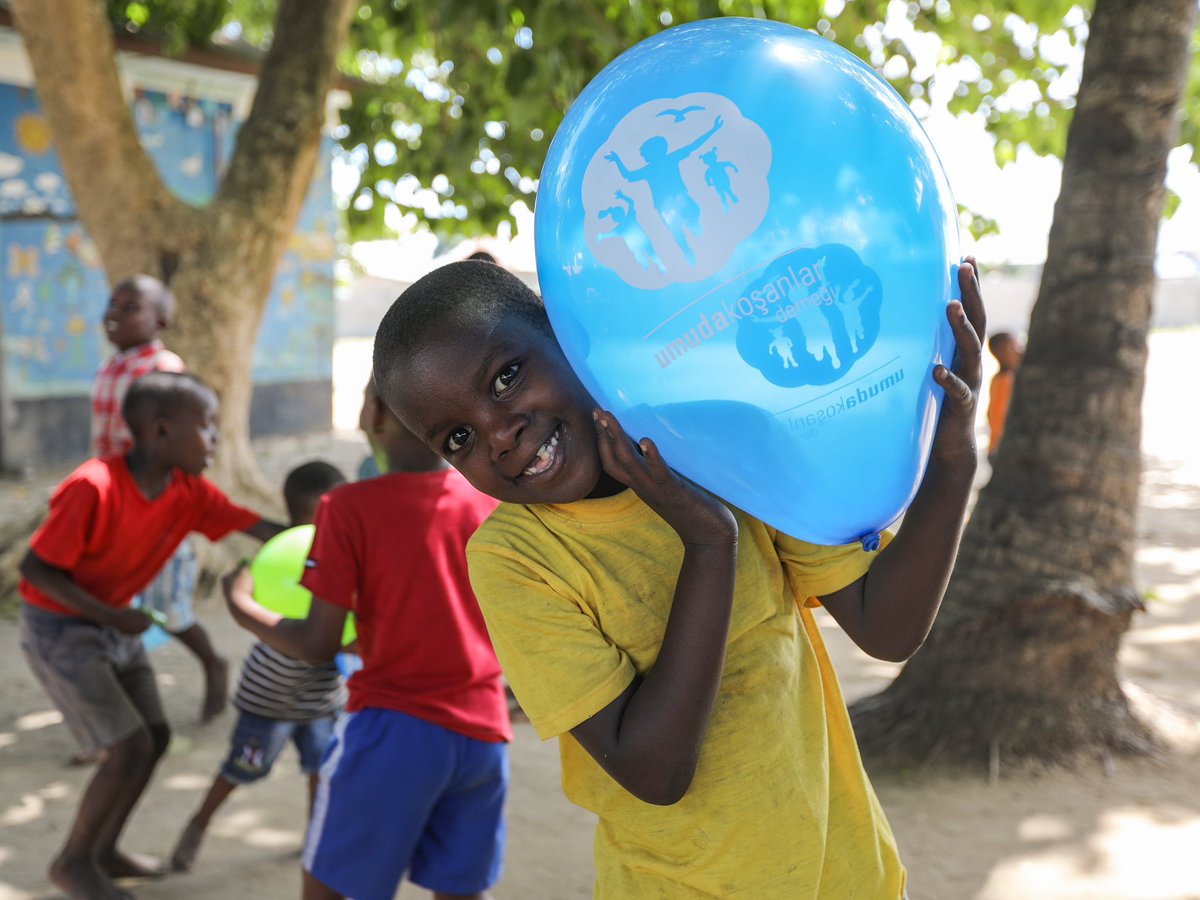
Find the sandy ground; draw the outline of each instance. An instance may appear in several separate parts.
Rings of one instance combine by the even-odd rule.
[[[1179,900],[1200,897],[1200,516],[1200,434],[1194,403],[1181,410],[1178,385],[1191,385],[1200,348],[1200,330],[1154,334],[1145,411],[1145,470],[1137,577],[1150,602],[1125,642],[1121,660],[1133,694],[1165,722],[1174,750],[1165,761],[1099,761],[1079,772],[1038,774],[1001,769],[999,782],[988,784],[982,759],[978,778],[916,773],[875,783],[911,872],[910,893],[914,900],[1060,900]],[[89,772],[64,765],[73,748],[61,721],[27,671],[19,651],[13,622],[0,622],[0,900],[57,896],[43,876],[46,862],[60,842]],[[139,898],[295,898],[306,796],[290,749],[267,780],[236,793],[215,821],[194,873],[136,887]],[[505,875],[494,893],[499,900],[553,900],[590,897],[592,817],[568,804],[561,793],[556,745],[540,743],[528,725],[521,721],[511,752],[513,772]],[[197,723],[200,695],[198,668],[179,646],[166,646],[152,654],[176,737],[154,783],[129,825],[127,847],[166,855],[223,757],[233,717],[229,712],[204,727]],[[263,444],[263,465],[274,478],[295,462],[321,455],[351,469],[361,455],[360,442],[344,437]],[[897,668],[867,659],[828,622],[827,637],[849,699],[880,689]],[[238,661],[250,644],[211,596],[198,604],[201,615],[223,653]],[[45,485],[0,488],[0,498],[8,509],[40,501]],[[352,379],[339,389],[340,422],[358,413]],[[429,896],[407,884],[401,897]]]

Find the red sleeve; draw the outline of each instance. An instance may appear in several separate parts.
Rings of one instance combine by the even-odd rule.
[[[232,532],[247,529],[263,517],[254,511],[234,504],[212,483],[203,478],[195,478],[199,496],[196,500],[198,510],[190,530],[199,532],[211,540],[217,540]]]
[[[89,480],[70,477],[58,488],[50,499],[48,517],[31,539],[30,546],[36,555],[51,566],[73,571],[86,548],[88,539],[95,527],[95,522],[100,503],[100,488]]]
[[[344,509],[345,504],[339,503],[336,489],[322,498],[316,514],[314,539],[300,584],[309,590],[318,598],[339,607],[353,611],[359,582],[360,564],[358,550],[363,544],[357,538],[360,523]]]

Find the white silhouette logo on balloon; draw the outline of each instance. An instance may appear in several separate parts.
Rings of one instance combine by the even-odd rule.
[[[590,161],[584,174],[582,190],[588,245],[598,261],[635,288],[654,289],[680,282],[696,282],[721,270],[739,244],[759,226],[769,205],[768,175],[772,153],[767,135],[726,97],[709,93],[697,93],[647,102],[626,114]]]
[[[634,288],[655,289],[702,280],[722,270],[737,247],[762,223],[771,199],[767,179],[773,154],[767,134],[726,97],[708,92],[647,102],[626,114],[587,164],[582,188],[588,244],[597,260]],[[840,378],[872,347],[878,334],[881,295],[878,278],[849,246],[828,244],[818,248],[796,248],[769,261],[751,260],[765,266],[732,299],[725,295],[739,287],[732,282],[710,293],[711,317],[698,307],[699,319],[668,336],[654,351],[661,366],[671,365],[733,324],[739,355],[772,382],[785,387],[829,383]]]
[[[718,298],[721,308],[708,317],[714,332],[727,320],[737,319],[736,344],[740,356],[774,384],[786,387],[832,383],[841,378],[871,349],[879,335],[882,292],[878,276],[848,246],[830,243],[816,248],[800,248],[775,258],[740,289],[737,299]]]

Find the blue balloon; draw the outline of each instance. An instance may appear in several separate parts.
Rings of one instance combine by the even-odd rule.
[[[954,353],[944,306],[957,295],[958,223],[949,185],[927,135],[900,96],[868,66],[832,42],[784,23],[723,18],[679,26],[640,43],[607,66],[580,95],[554,138],[541,174],[534,219],[538,274],[551,322],[569,361],[597,402],[615,413],[632,437],[651,436],[671,465],[690,479],[787,534],[824,545],[866,541],[897,519],[912,500],[926,466],[942,397],[931,370]]]

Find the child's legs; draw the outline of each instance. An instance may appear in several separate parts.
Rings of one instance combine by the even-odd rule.
[[[505,825],[503,814],[509,775],[507,747],[504,743],[487,743],[454,734],[456,770],[453,782],[438,801],[431,814],[424,833],[414,853],[410,877],[413,882],[434,891],[437,898],[479,896],[499,878],[504,849]]]
[[[461,772],[462,743],[469,739],[396,711],[366,709],[340,718],[324,764],[303,860],[305,870],[325,887],[362,900],[393,897],[406,871],[415,860],[415,854],[445,793],[455,790]],[[463,869],[480,866],[477,857],[487,855],[481,866],[490,872],[499,868],[495,839],[483,853],[473,847],[453,847]],[[424,885],[441,891],[442,884]],[[425,859],[434,855],[426,845]]]
[[[30,668],[64,718],[73,734],[90,748],[103,750],[143,727],[166,724],[154,676],[140,639],[81,618],[57,615],[23,603],[20,615],[20,644]]]
[[[108,754],[85,789],[63,848],[50,865],[49,874],[51,881],[71,896],[104,897],[115,895],[116,890],[98,857],[97,844],[114,807],[122,802],[128,793],[129,781],[137,778],[139,772],[148,765],[153,753],[153,743],[147,730],[141,728],[108,747]]]
[[[301,772],[309,776],[318,775],[327,750],[333,738],[337,718],[334,714],[317,719],[304,721],[295,723],[290,737],[298,752]]]
[[[140,639],[80,618],[59,616],[26,606],[22,608],[21,645],[33,670],[65,717],[74,721],[76,732],[86,734],[96,746],[108,749],[109,755],[85,790],[77,816],[69,834],[62,857],[94,859],[105,847],[109,833],[116,833],[141,792],[168,735],[154,677]]]
[[[160,759],[165,754],[170,741],[170,735],[157,686],[157,679],[144,646],[137,636],[123,636],[130,639],[122,643],[123,655],[114,671],[120,686],[142,720],[150,741],[149,756],[141,758],[141,764],[131,771],[125,792],[111,810],[103,825],[98,844],[98,857],[109,873],[117,875],[144,875],[144,866],[129,859],[116,852],[116,843],[133,809],[144,792]],[[152,865],[157,869],[157,860]]]
[[[230,740],[230,751],[220,770],[221,777],[236,785],[247,785],[263,778],[270,772],[275,761],[297,728],[299,723],[286,720],[269,718],[242,710],[239,715]]]
[[[64,618],[21,603],[19,615],[19,641],[28,665],[55,707],[63,713],[64,724],[71,733],[79,749],[73,758],[83,762],[91,762],[101,758],[103,749],[96,736],[78,715],[66,713],[75,703],[72,691],[61,683],[38,648],[44,643],[52,643],[60,632]]]
[[[252,783],[267,775],[295,727],[294,723],[263,717],[241,710],[231,736],[229,753],[198,810],[189,821],[172,852],[171,867],[178,871],[188,871],[193,865],[212,817],[237,786]]]
[[[199,831],[195,838],[197,844],[210,823],[213,816],[238,786],[238,783],[231,781],[222,773],[218,773],[215,777],[200,806],[190,821],[188,827],[189,831],[194,828]]]
[[[197,556],[190,542],[185,540],[140,597],[141,606],[159,612],[166,620],[165,630],[181,642],[198,660],[204,668],[206,692],[201,717],[207,720],[221,711],[226,701],[228,669],[226,660],[216,652],[206,631],[196,619],[192,605],[199,572]]]
[[[302,870],[302,889],[301,900],[343,900],[344,895],[321,882],[306,870]]]
[[[298,723],[292,734],[292,740],[299,754],[301,772],[308,776],[309,792],[308,816],[311,820],[319,778],[319,771],[326,752],[332,740],[337,719],[336,715],[330,715],[319,719]]]
[[[237,785],[229,780],[222,774],[218,773],[214,779],[199,809],[188,822],[180,836],[171,855],[170,864],[171,870],[183,872],[190,870],[193,866],[211,818],[235,789]]]
[[[153,769],[154,741],[147,729],[141,728],[136,732],[109,746],[107,757],[85,789],[78,811],[61,854],[65,858],[86,857],[94,861],[101,861],[105,851],[111,850],[110,833],[118,832],[145,786],[145,774]]]

